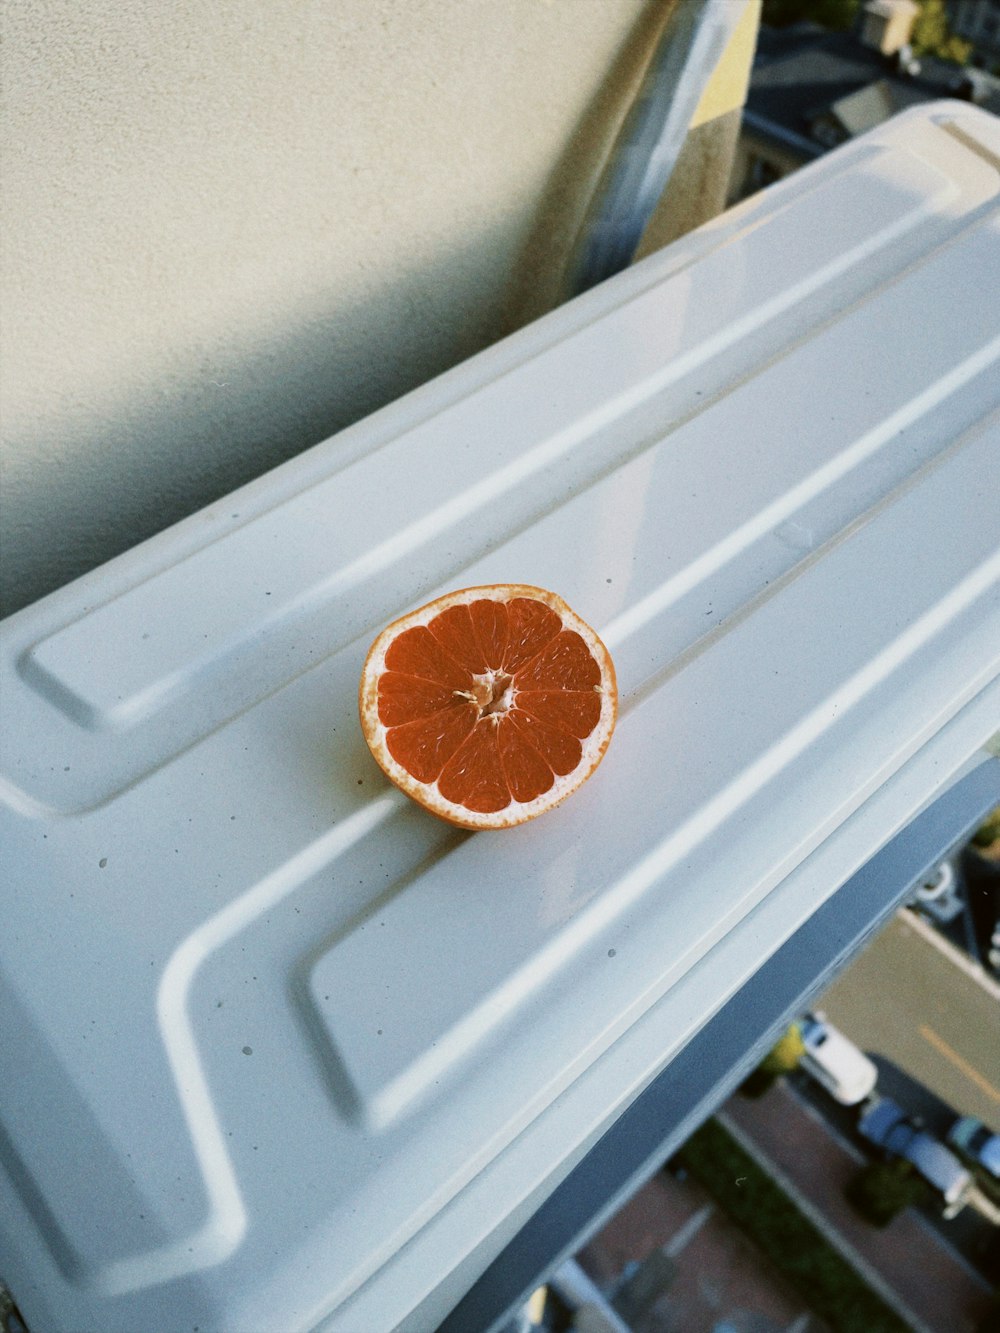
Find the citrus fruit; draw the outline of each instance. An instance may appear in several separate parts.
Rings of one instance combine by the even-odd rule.
[[[527,585],[508,584],[463,589],[445,595],[390,624],[373,642],[362,672],[359,695],[362,730],[373,755],[389,779],[418,802],[448,822],[470,829],[499,829],[520,824],[558,805],[591,775],[606,751],[617,717],[616,677],[610,655],[598,636],[555,593]]]

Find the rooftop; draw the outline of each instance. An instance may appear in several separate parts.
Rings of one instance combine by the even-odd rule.
[[[831,32],[812,23],[800,23],[781,28],[761,27],[746,108],[758,122],[765,121],[808,138],[818,117],[833,110],[835,105],[876,85],[890,115],[920,102],[950,97],[970,101],[1000,114],[1000,80],[977,70],[968,69],[933,57],[887,57],[863,44],[853,32]]]

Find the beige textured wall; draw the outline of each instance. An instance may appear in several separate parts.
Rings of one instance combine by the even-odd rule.
[[[131,0],[4,0],[3,271],[0,291],[2,454],[0,597],[7,613],[466,357],[504,332],[526,265],[548,266],[570,236],[600,157],[655,33],[663,4],[634,0]],[[538,235],[539,210],[561,194],[557,226]]]
[[[0,613],[16,609],[451,366],[546,308],[595,179],[673,0],[175,0],[5,0],[3,12],[3,269],[0,278]]]

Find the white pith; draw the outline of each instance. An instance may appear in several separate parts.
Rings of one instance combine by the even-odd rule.
[[[596,633],[555,594],[527,585],[500,585],[460,590],[435,601],[395,621],[382,632],[371,647],[362,676],[360,703],[369,745],[379,765],[398,786],[434,812],[464,827],[479,829],[502,828],[522,823],[552,808],[582,784],[599,763],[608,744],[617,716],[617,694],[611,657]],[[565,628],[578,632],[602,669],[603,685],[595,687],[601,698],[601,713],[596,727],[581,743],[581,760],[569,774],[554,777],[552,787],[531,801],[522,803],[513,798],[502,810],[482,814],[447,799],[439,791],[436,783],[421,783],[390,755],[386,739],[388,730],[378,717],[377,680],[385,668],[385,656],[390,644],[404,630],[427,623],[452,606],[489,598],[506,602],[522,596],[543,602],[559,615]],[[493,670],[473,677],[491,690],[503,672]],[[505,692],[505,708],[493,714],[498,723],[517,695],[513,684]]]
[[[455,695],[475,704],[480,710],[480,718],[485,715],[500,716],[512,707],[516,692],[507,673],[491,669],[484,673],[473,673],[473,687],[471,691],[455,690]],[[497,683],[505,680],[509,681],[498,696],[497,692]]]

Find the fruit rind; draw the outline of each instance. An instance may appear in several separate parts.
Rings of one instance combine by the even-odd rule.
[[[602,760],[617,721],[617,688],[613,663],[607,649],[595,632],[556,594],[533,585],[503,584],[461,589],[438,598],[390,623],[376,638],[368,652],[361,675],[359,691],[359,709],[363,733],[375,759],[388,778],[405,793],[441,819],[459,827],[476,830],[502,829],[520,825],[561,804],[587,780]],[[582,740],[582,757],[573,772],[556,781],[556,794],[551,789],[533,800],[521,803],[514,799],[500,811],[479,813],[446,799],[434,785],[420,782],[390,754],[386,741],[387,728],[378,716],[378,683],[389,646],[404,630],[428,623],[450,607],[485,599],[508,601],[521,597],[541,601],[562,618],[564,628],[577,631],[600,666],[602,675],[600,717],[591,734]]]

